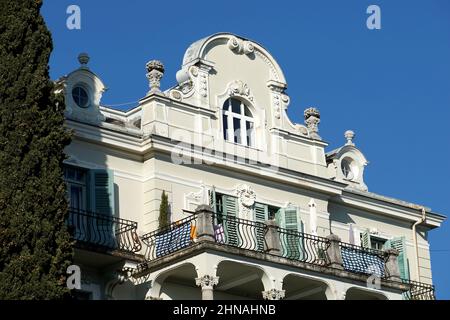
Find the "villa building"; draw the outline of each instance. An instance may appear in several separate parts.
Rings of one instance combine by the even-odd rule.
[[[342,146],[333,149],[320,137],[319,127],[321,115],[315,107],[304,111],[304,123],[293,123],[286,115],[290,100],[286,92],[287,84],[281,68],[272,55],[260,44],[229,33],[219,33],[194,42],[185,53],[181,68],[176,74],[177,84],[164,90],[159,87],[165,69],[161,62],[153,60],[147,64],[150,89],[133,109],[122,111],[103,106],[100,99],[106,88],[101,79],[88,67],[89,58],[85,53],[79,56],[81,67],[57,81],[57,90],[65,94],[67,126],[73,131],[73,141],[67,148],[65,172],[71,209],[68,224],[76,243],[75,263],[81,267],[82,287],[76,293],[80,299],[409,299],[434,299],[428,232],[440,226],[445,217],[425,207],[369,192],[363,175],[368,162],[355,143],[355,133],[349,130],[343,135]],[[160,204],[163,191],[168,195],[171,225],[159,226]]]

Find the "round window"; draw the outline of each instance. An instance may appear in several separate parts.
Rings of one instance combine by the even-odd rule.
[[[344,158],[341,162],[341,169],[345,179],[349,180],[353,180],[357,178],[358,174],[358,167],[353,160],[354,159],[348,158]]]
[[[72,95],[73,99],[78,106],[82,108],[86,108],[88,105],[89,99],[87,91],[83,88],[79,86],[75,86],[72,91]]]

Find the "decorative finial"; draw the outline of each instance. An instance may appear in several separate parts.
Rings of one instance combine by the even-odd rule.
[[[161,61],[155,60],[150,60],[146,65],[147,72],[147,77],[149,80],[149,84],[150,90],[148,94],[156,93],[160,93],[161,92],[160,87],[160,82],[163,76],[164,72],[164,66]]]
[[[346,146],[347,145],[349,145],[354,146],[354,145],[353,141],[352,141],[355,136],[355,133],[351,130],[347,130],[344,135],[347,140]]]
[[[86,53],[80,53],[78,57],[78,60],[81,65],[81,68],[88,68],[87,65],[90,59],[89,55]]]
[[[307,109],[304,112],[305,123],[310,132],[310,134],[311,138],[320,140],[321,138],[318,134],[319,129],[318,126],[320,122],[320,113],[318,109],[312,107]]]

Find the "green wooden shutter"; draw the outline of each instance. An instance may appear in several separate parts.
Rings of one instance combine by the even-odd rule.
[[[268,218],[268,205],[263,204],[259,203],[255,203],[254,212],[255,217],[254,218],[255,221],[265,223]],[[257,228],[256,231],[256,246],[258,251],[264,251],[265,247],[264,246],[265,242],[264,235],[265,237],[264,230]]]
[[[409,280],[410,278],[409,271],[409,267],[406,250],[406,241],[405,237],[398,237],[390,240],[385,244],[385,247],[395,249],[399,251],[398,262],[400,276],[402,279]]]
[[[238,228],[235,218],[237,217],[238,208],[237,199],[236,197],[225,195],[223,195],[223,200],[224,214],[226,217],[224,229],[226,238],[226,243],[230,245],[237,246],[239,245]]]
[[[299,240],[299,258],[300,260],[304,260],[306,258],[305,245],[305,240],[303,236],[304,232],[304,225],[303,221],[300,220],[299,223],[299,231],[301,234],[301,236]]]
[[[284,226],[284,221],[283,223],[284,215],[284,208],[280,208],[275,215],[275,220],[278,227],[283,228]]]
[[[90,194],[91,210],[99,214],[109,215],[113,215],[114,211],[114,175],[112,170],[90,170]]]
[[[209,202],[209,204],[215,214],[216,212],[216,197],[215,188],[214,186],[210,189],[212,190],[208,190]]]
[[[114,216],[114,178],[113,171],[109,170],[90,170],[90,188],[89,192],[90,196],[90,208],[98,218],[90,218],[89,224],[91,242],[97,243],[97,244],[111,248],[116,248],[115,229],[113,221],[110,217]],[[108,218],[101,218],[102,215]]]
[[[371,246],[370,233],[368,229],[361,234],[361,246],[367,248],[371,248]]]
[[[280,210],[277,220],[281,220],[280,227],[285,229],[294,231],[296,233],[290,234],[282,234],[281,240],[282,242],[284,256],[291,259],[295,259],[299,260],[303,259],[303,238],[298,236],[297,232],[301,232],[302,225],[299,220],[298,215],[298,211],[296,207],[290,207]]]

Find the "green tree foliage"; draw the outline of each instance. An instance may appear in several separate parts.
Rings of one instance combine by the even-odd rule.
[[[66,270],[73,257],[73,245],[65,224],[68,213],[66,195],[66,187],[63,179],[62,164],[65,157],[63,151],[70,142],[70,135],[64,128],[64,102],[61,96],[54,95],[54,85],[49,79],[48,64],[50,55],[53,48],[51,36],[40,13],[42,0],[23,0],[5,1],[1,0],[0,5],[0,299],[62,299],[69,293],[66,287]]]
[[[168,197],[164,190],[161,197],[160,209],[158,223],[159,221],[159,228],[163,228],[170,224],[169,217],[169,208]]]

